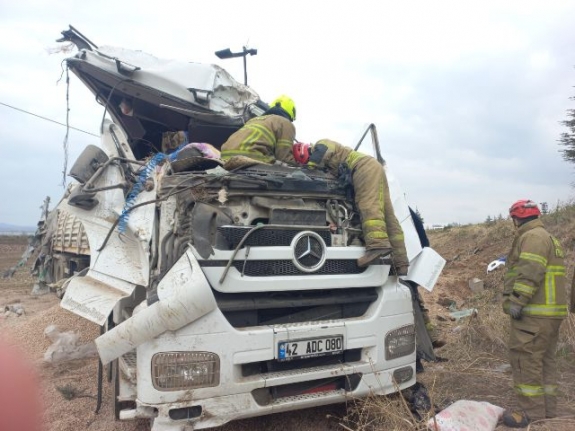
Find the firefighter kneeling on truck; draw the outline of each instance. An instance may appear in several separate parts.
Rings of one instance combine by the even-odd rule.
[[[349,182],[353,188],[355,203],[361,218],[363,235],[366,249],[366,254],[358,259],[358,266],[363,267],[376,263],[380,258],[393,253],[392,259],[394,274],[399,275],[407,275],[409,262],[407,256],[402,229],[395,215],[391,201],[387,179],[383,166],[374,158],[368,155],[355,151],[350,148],[331,140],[323,139],[312,146],[304,143],[295,143],[293,147],[294,158],[297,163],[304,164],[311,168],[324,168],[344,182]]]

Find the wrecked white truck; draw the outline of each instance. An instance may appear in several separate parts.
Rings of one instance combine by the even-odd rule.
[[[69,239],[68,249],[78,246],[89,261],[77,268],[70,267],[76,259],[65,259],[60,272],[68,277],[60,306],[101,326],[103,334],[95,340],[102,364],[110,366],[116,416],[121,420],[150,418],[153,430],[190,430],[218,426],[232,420],[335,403],[372,394],[389,394],[415,385],[416,332],[410,291],[399,277],[390,274],[390,261],[359,269],[355,261],[364,253],[359,215],[340,184],[327,173],[277,165],[260,165],[226,172],[219,161],[199,155],[175,159],[164,153],[160,143],[167,132],[184,131],[190,142],[208,143],[217,148],[248,119],[263,113],[267,106],[252,89],[237,82],[219,66],[161,60],[140,52],[96,46],[71,27],[60,40],[75,42],[79,53],[66,60],[67,67],[91,90],[113,119],[102,122],[101,146],[88,146],[69,172],[76,181],[55,209],[60,238]],[[404,231],[411,266],[407,279],[432,289],[445,263],[431,248],[422,249],[403,193],[393,175],[388,171],[393,204]],[[373,124],[357,144],[383,162]]]

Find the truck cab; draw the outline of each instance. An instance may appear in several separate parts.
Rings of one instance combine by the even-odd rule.
[[[88,146],[69,172],[75,181],[54,211],[64,238],[68,219],[83,239],[83,256],[89,256],[81,271],[67,268],[62,307],[102,327],[102,335],[95,340],[102,364],[111,366],[116,418],[123,420],[149,417],[154,431],[202,429],[222,425],[232,420],[341,402],[347,399],[397,392],[415,384],[416,334],[411,297],[405,279],[432,289],[445,262],[434,250],[421,247],[402,189],[382,158],[375,126],[371,124],[355,147],[376,157],[387,172],[394,211],[403,228],[411,270],[405,278],[390,274],[391,261],[386,259],[362,269],[356,262],[365,252],[359,216],[346,189],[327,172],[291,166],[260,164],[227,172],[218,158],[195,153],[187,156],[161,145],[166,134],[179,133],[187,138],[183,146],[201,142],[216,149],[248,120],[268,109],[254,90],[240,83],[218,66],[159,59],[138,51],[96,46],[72,27],[62,33],[62,41],[72,41],[78,48],[77,54],[66,60],[67,67],[91,90],[110,115],[102,124],[101,146]]]

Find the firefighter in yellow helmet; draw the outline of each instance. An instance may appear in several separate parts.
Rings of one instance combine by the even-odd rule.
[[[516,428],[526,427],[533,420],[556,417],[557,403],[557,371],[555,354],[560,326],[567,313],[565,282],[564,252],[558,240],[548,233],[539,218],[541,214],[536,204],[529,200],[519,200],[510,207],[510,215],[517,229],[516,234],[507,258],[507,271],[504,278],[503,305],[504,312],[510,315],[511,326],[509,342],[509,354],[513,377],[513,382],[518,398],[520,411],[504,411],[503,421],[506,426]]]
[[[227,165],[223,166],[227,169],[249,164],[250,159],[263,163],[268,163],[272,164],[277,160],[293,164],[292,145],[295,138],[295,129],[293,122],[296,117],[296,108],[293,100],[283,94],[272,102],[269,109],[261,116],[251,119],[240,129],[231,135],[221,148],[221,157]]]
[[[386,174],[384,168],[376,159],[368,155],[361,153],[334,141],[324,139],[319,141],[312,147],[308,144],[296,143],[293,148],[295,162],[302,164],[306,164],[311,168],[325,168],[336,177],[348,176],[354,191],[356,207],[360,213],[363,234],[366,250],[366,254],[358,259],[358,266],[363,267],[376,263],[380,258],[393,252],[392,260],[394,272],[398,275],[407,275],[409,262],[407,256],[402,228],[397,219],[391,202]]]

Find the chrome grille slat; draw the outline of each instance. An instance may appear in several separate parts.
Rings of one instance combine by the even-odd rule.
[[[305,275],[309,276],[330,274],[328,275],[347,274],[358,274],[362,273],[367,269],[358,267],[356,259],[348,259],[346,260],[327,260],[321,269],[312,273],[308,273],[298,270],[291,260],[261,260],[233,261],[233,267],[239,272],[247,276],[259,277],[282,276],[296,276]]]
[[[244,242],[244,246],[289,246],[294,237],[302,230],[296,229],[262,229],[252,233]],[[220,226],[217,231],[228,241],[230,249],[235,249],[246,233],[254,227],[252,226]],[[331,246],[331,234],[325,230],[317,230],[310,229],[321,236],[327,246]]]

